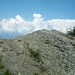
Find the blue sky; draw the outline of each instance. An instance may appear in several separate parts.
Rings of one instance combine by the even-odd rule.
[[[1,36],[6,37],[2,35],[3,32],[5,36],[6,33],[6,36],[9,32],[9,34],[13,34],[14,32],[14,35],[19,34],[20,34],[20,35],[25,33],[26,34],[30,32],[32,32],[36,30],[43,29],[56,29],[60,31],[65,32],[66,28],[73,27],[74,27],[75,23],[75,0],[0,0],[0,38]],[[65,28],[62,28],[63,27]],[[29,29],[31,30],[28,30]]]
[[[33,13],[37,13],[42,14],[42,15],[46,20],[51,19],[58,18],[71,19],[75,19],[75,0],[0,0],[0,19],[4,18],[8,18],[13,17],[19,14],[20,15],[25,19],[28,20],[32,20],[32,15]]]

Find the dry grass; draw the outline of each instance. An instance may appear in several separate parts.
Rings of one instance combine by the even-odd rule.
[[[72,40],[74,40],[74,36],[68,35],[70,34],[65,34],[64,36]]]

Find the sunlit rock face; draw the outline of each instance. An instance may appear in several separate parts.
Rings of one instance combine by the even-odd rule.
[[[0,58],[1,56],[0,61],[0,75],[6,72],[7,70],[8,69],[11,74],[12,75],[74,75],[75,73],[75,42],[74,37],[70,38],[68,37],[70,36],[66,36],[66,34],[60,32],[55,30],[50,30],[52,31],[44,30],[45,29],[37,31],[36,31],[30,34],[23,36],[16,37],[11,39],[0,39]],[[5,67],[1,67],[2,64]]]

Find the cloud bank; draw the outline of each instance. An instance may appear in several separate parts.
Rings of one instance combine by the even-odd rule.
[[[55,29],[62,32],[66,33],[66,29],[71,28],[73,28],[75,25],[75,20],[73,19],[56,19],[48,20],[44,20],[44,17],[43,19],[41,14],[38,14],[34,13],[33,16],[33,21],[27,21],[23,19],[20,15],[15,16],[15,18],[5,19],[1,20],[0,23],[0,33],[3,32],[8,32],[13,33],[11,32],[16,33],[25,34],[38,30],[45,29],[52,30],[50,29]]]

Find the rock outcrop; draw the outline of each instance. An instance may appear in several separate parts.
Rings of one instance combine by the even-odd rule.
[[[64,33],[59,32],[55,30],[50,31],[46,30],[42,29],[44,30],[40,30],[24,36],[21,36],[10,39],[0,39],[0,75],[4,73],[8,68],[11,74],[12,75],[75,75],[75,41],[74,39],[70,39],[68,35],[67,38]]]

